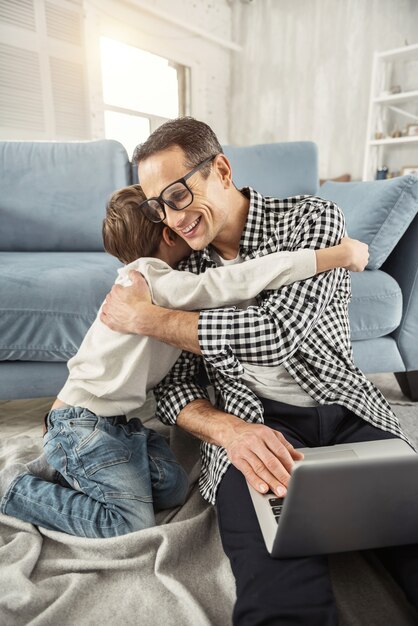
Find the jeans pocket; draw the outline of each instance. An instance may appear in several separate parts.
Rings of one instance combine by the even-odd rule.
[[[128,447],[116,437],[99,428],[95,428],[88,437],[85,438],[77,445],[76,450],[78,456],[83,465],[86,475],[91,476],[99,470],[119,464],[123,463],[127,463],[131,460],[132,453]]]
[[[57,471],[64,476],[67,472],[68,464],[68,458],[65,450],[60,441],[57,437],[60,431],[60,429],[57,430],[59,431],[47,440],[44,439],[44,452],[47,460],[50,465]],[[45,439],[49,432],[45,435]]]

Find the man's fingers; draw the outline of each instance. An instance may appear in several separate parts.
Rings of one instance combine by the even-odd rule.
[[[236,465],[237,469],[241,471],[248,483],[256,490],[262,493],[266,493],[269,489],[269,485],[265,482],[260,479],[254,471],[249,463],[245,460],[241,460],[241,462]]]
[[[273,431],[276,436],[287,449],[293,460],[301,460],[304,458],[304,454],[298,450],[285,438],[283,434],[279,431],[273,430],[275,431]]]
[[[254,452],[249,452],[245,460],[248,462],[256,478],[254,478],[255,482],[254,487],[259,491],[264,493],[268,490],[263,486],[268,484],[268,488],[276,494],[281,497],[285,495],[289,481],[290,475],[284,467],[273,454],[265,454],[262,461]]]
[[[269,463],[268,468],[279,480],[282,465],[290,474],[294,464],[294,461],[289,448],[285,439],[281,433],[269,428],[265,433],[262,441],[254,450],[265,464],[268,459]],[[263,447],[265,451],[266,445],[268,449],[264,453]]]

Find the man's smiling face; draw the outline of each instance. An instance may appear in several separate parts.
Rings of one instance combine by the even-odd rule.
[[[200,250],[216,240],[227,224],[228,214],[227,208],[228,196],[227,191],[231,185],[229,162],[220,153],[212,162],[209,176],[205,179],[200,170],[187,179],[187,184],[193,194],[193,203],[178,212],[165,204],[166,218],[165,223],[188,243],[193,250]],[[158,197],[167,186],[185,176],[192,169],[185,164],[185,156],[183,150],[176,145],[165,150],[156,153],[139,163],[138,172],[142,188],[147,198]]]

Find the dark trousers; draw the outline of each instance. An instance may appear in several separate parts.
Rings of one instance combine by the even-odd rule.
[[[331,585],[327,555],[303,558],[273,559],[267,552],[244,477],[232,464],[222,479],[218,492],[217,509],[221,538],[225,552],[230,560],[236,583],[237,599],[233,615],[233,623],[240,626],[283,625],[331,626],[338,623],[336,607]],[[270,400],[262,400],[265,412],[265,423],[270,427],[280,431],[295,448],[310,447],[393,438],[392,434],[372,426],[339,404],[305,408],[293,406]],[[403,590],[410,603],[418,609],[418,544],[399,547],[379,549],[374,551]]]

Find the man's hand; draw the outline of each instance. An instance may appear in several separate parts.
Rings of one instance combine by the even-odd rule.
[[[139,332],[140,321],[142,317],[148,313],[151,302],[151,295],[147,284],[143,276],[137,271],[131,270],[128,275],[132,282],[131,286],[124,287],[118,284],[113,286],[107,297],[100,316],[100,320],[112,330],[123,333],[130,333],[135,334]]]
[[[344,268],[353,272],[360,272],[364,270],[368,262],[369,258],[368,245],[360,241],[347,237],[342,238],[339,246],[340,250],[343,255],[343,266]]]
[[[249,483],[259,492],[265,493],[270,489],[281,497],[285,494],[294,462],[303,459],[303,454],[297,451],[284,437],[281,433],[262,424],[249,423],[233,415],[215,408],[207,399],[197,399],[185,406],[179,414],[177,420],[177,425],[202,440],[225,448],[229,459],[243,474]]]
[[[295,449],[280,432],[261,424],[253,424],[239,420],[234,429],[235,433],[225,445],[229,459],[244,475],[246,479],[257,491],[265,493],[270,489],[280,497],[285,497],[292,469],[295,461],[303,459],[303,454]]]

